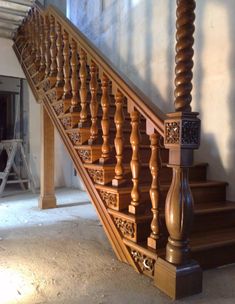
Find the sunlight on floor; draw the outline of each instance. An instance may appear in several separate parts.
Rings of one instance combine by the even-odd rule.
[[[31,281],[24,273],[23,271],[20,271],[12,269],[7,269],[1,268],[0,271],[0,303],[3,304],[12,304],[14,300],[15,301],[25,301],[29,300],[31,295],[33,295],[34,291],[34,286],[32,286]]]

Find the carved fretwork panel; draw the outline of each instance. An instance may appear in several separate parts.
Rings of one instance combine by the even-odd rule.
[[[81,143],[81,137],[80,132],[79,134],[76,130],[75,132],[72,132],[68,134],[69,136],[69,137],[75,146],[76,145],[80,145]]]
[[[140,272],[152,277],[154,276],[154,270],[155,260],[152,258],[151,258],[137,250],[132,248],[129,248],[131,254],[134,261],[138,268]]]
[[[62,114],[63,114],[63,102],[60,102],[54,105],[53,106],[53,107],[55,111],[58,116]]]
[[[61,120],[61,122],[65,129],[67,129],[71,128],[71,117],[67,116],[69,117],[63,117]]]
[[[90,176],[95,183],[99,183],[102,184],[104,180],[104,175],[103,170],[89,169],[88,168],[88,172]]]
[[[187,120],[182,122],[182,141],[181,139],[182,144],[193,145],[199,145],[200,143],[200,121],[187,121]]]
[[[166,144],[179,144],[180,142],[180,123],[179,121],[177,122],[169,122],[165,123],[165,132],[166,136],[165,141]]]
[[[84,149],[80,149],[79,148],[78,153],[81,158],[83,162],[91,162],[91,151],[89,150]]]
[[[36,74],[37,71],[36,66],[35,64],[32,64],[30,68],[29,67],[28,71],[31,76],[35,74]]]
[[[51,91],[46,94],[48,99],[51,103],[55,102],[57,100],[56,95],[56,91],[57,90],[53,89]]]
[[[99,191],[100,195],[106,206],[106,207],[111,208],[116,208],[117,206],[117,196],[116,194],[101,190]]]
[[[125,219],[123,219],[119,217],[114,216],[113,219],[116,226],[120,232],[124,237],[126,237],[130,239],[134,239],[135,237],[136,231],[134,223],[131,222]]]

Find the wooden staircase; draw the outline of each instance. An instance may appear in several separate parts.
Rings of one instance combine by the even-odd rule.
[[[97,211],[106,233],[119,260],[129,264],[137,271],[153,278],[155,285],[173,298],[178,298],[196,293],[201,291],[202,279],[200,266],[204,269],[235,262],[235,203],[226,200],[226,182],[207,180],[207,163],[192,164],[192,150],[199,148],[200,134],[200,122],[196,113],[191,112],[190,103],[190,92],[192,61],[192,45],[180,47],[181,39],[186,39],[180,33],[181,27],[177,26],[177,36],[178,46],[177,53],[175,114],[164,115],[156,106],[122,75],[116,72],[109,62],[61,13],[51,6],[45,10],[37,3],[22,24],[15,37],[14,50],[21,64],[31,88],[38,102],[40,102],[58,131],[68,151]],[[187,41],[192,41],[195,2],[191,0],[186,3],[178,0],[177,23],[184,19],[188,26]],[[194,224],[189,238],[189,234],[194,212]]]

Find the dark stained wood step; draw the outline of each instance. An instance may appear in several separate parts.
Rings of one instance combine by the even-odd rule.
[[[235,262],[235,227],[231,227],[233,228],[220,229],[209,231],[204,231],[200,233],[192,235],[190,241],[190,245],[192,253],[192,257],[199,262],[199,263],[204,269],[221,266]]]

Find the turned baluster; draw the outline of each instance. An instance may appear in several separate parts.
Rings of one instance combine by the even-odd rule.
[[[55,26],[55,20],[53,16],[50,16],[50,20],[49,18],[50,24],[50,53],[51,59],[50,72],[49,76],[52,77],[56,77],[57,75],[57,65],[56,58],[57,52],[56,43]]]
[[[88,117],[87,108],[87,75],[86,58],[86,54],[84,50],[82,49],[81,48],[79,53],[80,61],[80,68],[79,72],[80,82],[80,88],[79,92],[80,96],[81,108],[80,116],[80,120],[79,127],[86,126],[87,122],[87,115]]]
[[[42,73],[42,77],[41,79],[45,76],[43,75],[45,71],[46,66],[45,63],[45,45],[44,28],[44,19],[41,15],[40,18],[40,65],[39,72]]]
[[[64,85],[63,67],[63,45],[61,29],[61,25],[57,22],[56,27],[56,33],[57,37],[56,41],[57,53],[56,59],[57,63],[57,77],[56,86],[57,88],[65,86]]]
[[[166,148],[169,149],[169,165],[173,170],[172,182],[167,195],[165,207],[165,216],[166,224],[169,234],[166,250],[166,256],[165,260],[159,258],[155,265],[155,284],[174,299],[200,292],[202,288],[202,274],[200,266],[190,258],[189,237],[193,219],[193,199],[189,184],[188,175],[189,168],[193,163],[193,150],[198,148],[200,144],[200,121],[197,117],[198,113],[191,112],[191,102],[193,55],[193,39],[195,15],[194,11],[196,5],[195,0],[177,0],[176,41],[176,66],[175,71],[176,75],[175,82],[176,87],[175,92],[175,108],[176,112],[168,114],[164,124],[164,143]]]
[[[70,54],[69,39],[68,34],[65,30],[63,33],[63,42],[64,46],[63,50],[64,64],[63,68],[64,78],[64,88],[63,99],[70,99],[71,97],[71,93],[70,74]]]
[[[97,139],[98,135],[98,129],[97,120],[98,108],[97,91],[98,87],[97,74],[97,68],[96,64],[92,61],[91,63],[90,70],[90,74],[91,78],[90,82],[90,86],[91,100],[90,104],[91,122],[90,135],[89,144],[93,144]]]
[[[102,119],[101,123],[102,129],[102,136],[103,140],[102,149],[102,154],[100,159],[100,163],[104,163],[108,161],[110,158],[110,152],[109,133],[110,126],[109,117],[109,81],[108,77],[104,74],[103,73],[102,82],[102,87],[101,85],[102,91],[101,103],[102,109]]]
[[[151,149],[151,156],[149,164],[149,166],[151,173],[152,177],[152,181],[150,191],[150,197],[152,205],[152,209],[151,209],[153,216],[151,224],[151,233],[148,239],[148,246],[156,250],[160,239],[159,216],[159,210],[160,192],[160,188],[159,173],[161,164],[160,161],[160,145],[159,143],[160,137],[157,133],[153,133],[150,135]]]
[[[124,116],[123,109],[124,97],[122,93],[118,90],[115,96],[115,103],[116,109],[114,119],[116,127],[116,136],[114,141],[116,153],[116,157],[115,176],[112,182],[113,186],[118,186],[124,182],[124,176],[123,155],[123,147],[124,149],[123,132]]]
[[[71,103],[70,112],[77,112],[79,111],[79,107],[78,88],[78,84],[79,86],[78,79],[78,63],[77,48],[77,44],[72,38],[71,45],[71,65],[72,73],[71,78],[72,96]]]
[[[135,110],[130,113],[131,119],[131,123],[132,129],[130,138],[130,142],[132,147],[132,157],[130,165],[131,165],[132,178],[133,186],[131,193],[131,202],[129,206],[129,212],[135,214],[136,214],[140,213],[142,208],[140,199],[141,195],[139,187],[139,180],[141,167],[140,154],[139,148],[140,142],[140,133],[139,129],[140,125],[140,116],[138,111]]]
[[[35,47],[36,51],[35,64],[36,64],[38,68],[40,64],[41,53],[40,52],[40,22],[39,18],[40,18],[38,11],[35,11]]]
[[[50,32],[48,16],[45,16],[44,22],[44,26],[45,44],[45,63],[46,67],[45,72],[45,77],[48,77],[50,73],[51,58],[50,53]]]

